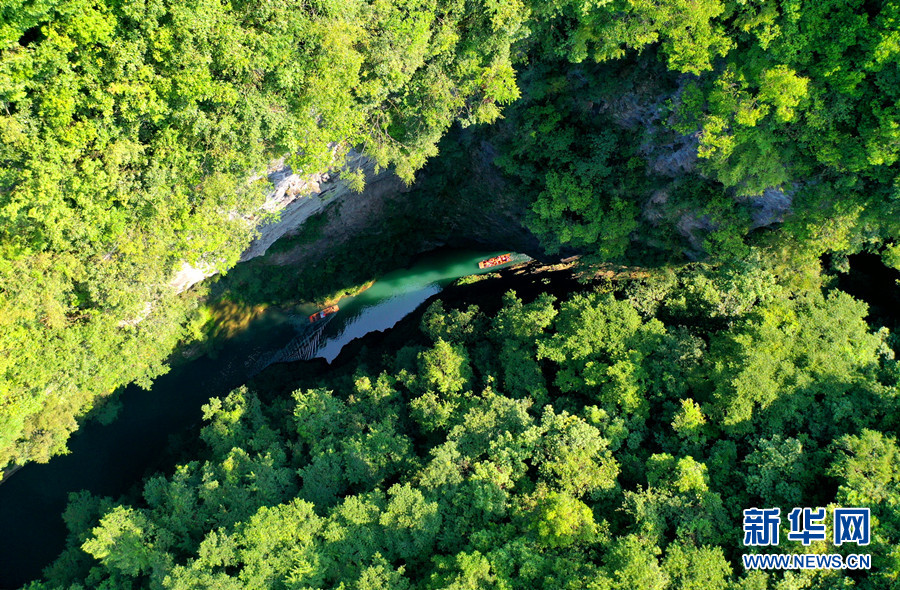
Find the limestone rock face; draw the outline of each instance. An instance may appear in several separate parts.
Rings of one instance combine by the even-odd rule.
[[[172,289],[179,293],[183,292],[195,284],[214,274],[214,271],[202,265],[198,268],[186,262],[184,262],[169,284]]]
[[[340,181],[337,175],[326,172],[302,176],[296,173],[282,159],[272,164],[268,173],[268,177],[274,188],[261,208],[266,212],[281,212],[277,220],[258,227],[259,235],[243,253],[240,258],[241,262],[263,255],[273,243],[286,234],[300,227],[308,218],[322,210],[327,203],[337,202],[353,194],[346,184]],[[391,173],[384,170],[376,174],[374,161],[352,149],[346,158],[345,169],[361,169],[365,175],[367,183],[382,175]]]
[[[270,246],[281,237],[297,229],[310,217],[324,209],[327,204],[335,203],[350,196],[355,196],[346,184],[339,180],[339,173],[321,172],[310,174],[297,174],[282,158],[271,163],[266,174],[273,187],[260,209],[262,214],[279,213],[276,220],[257,226],[258,235],[240,257],[242,262],[264,255]],[[194,266],[185,261],[170,282],[170,286],[177,292],[182,292],[217,272],[210,265]],[[367,185],[385,176],[396,176],[386,169],[376,172],[376,166],[373,160],[351,149],[347,156],[344,168],[363,171]],[[258,224],[261,216],[246,220],[251,224]],[[259,180],[258,176],[249,181]]]

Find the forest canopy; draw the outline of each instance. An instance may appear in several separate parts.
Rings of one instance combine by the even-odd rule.
[[[248,2],[129,0],[124,2],[64,1],[58,2],[5,2],[0,10],[0,325],[0,465],[44,460],[61,451],[76,422],[99,398],[132,381],[144,384],[164,370],[163,362],[183,333],[184,319],[196,302],[196,294],[177,295],[169,285],[175,271],[185,262],[221,271],[231,267],[248,243],[269,184],[263,173],[271,160],[286,155],[295,172],[312,173],[340,166],[348,149],[354,145],[407,180],[436,150],[435,143],[454,120],[468,124],[494,121],[500,106],[517,98],[509,45],[522,35],[522,13],[495,2],[382,1]]]
[[[200,437],[173,469],[150,476],[121,499],[74,492],[63,516],[69,532],[66,551],[28,588],[122,588],[549,589],[870,590],[897,587],[900,568],[900,418],[896,335],[874,323],[867,307],[820,273],[820,261],[845,272],[849,255],[867,250],[900,269],[900,2],[851,0],[287,0],[8,0],[0,6],[0,469],[61,454],[79,421],[127,383],[149,386],[177,345],[196,334],[203,288],[177,294],[171,277],[183,263],[226,272],[250,242],[268,190],[267,168],[281,157],[300,175],[336,171],[358,189],[362,171],[340,168],[355,149],[410,183],[429,161],[424,186],[467,190],[510,209],[541,256],[580,256],[578,272],[593,274],[590,264],[625,267],[631,278],[567,293],[509,293],[460,304],[433,303],[410,342],[361,354],[338,370],[266,388],[256,382],[207,403]],[[744,572],[741,510],[753,506],[868,507],[872,516],[871,571]],[[386,252],[400,224],[441,211],[419,195],[422,211],[371,229],[369,257]],[[240,283],[272,283],[263,295],[309,286],[285,271]],[[316,282],[333,287],[335,275],[362,277],[345,251]],[[784,552],[822,554],[833,548],[790,541]]]
[[[696,268],[558,298],[545,294],[522,299],[515,292],[456,309],[435,301],[422,316],[420,336],[398,349],[365,352],[341,371],[295,384],[289,397],[245,386],[205,406],[204,450],[169,473],[148,478],[141,493],[123,501],[72,493],[64,518],[70,531],[69,548],[30,588],[215,588],[634,589],[890,588],[899,570],[898,368],[883,331],[873,332],[865,322],[866,306],[841,291],[815,289],[792,295],[768,271],[758,267],[735,273]],[[867,506],[872,515],[871,571],[809,570],[775,574],[741,571],[741,510],[747,506]],[[857,547],[782,541],[781,552],[853,552]]]
[[[529,62],[519,70],[523,97],[507,111],[508,125],[499,162],[533,202],[529,224],[551,251],[566,249],[593,254],[599,261],[625,257],[635,261],[655,250],[664,260],[677,260],[686,248],[692,257],[746,255],[745,242],[760,242],[753,229],[785,223],[768,235],[811,257],[830,251],[857,251],[897,239],[900,141],[900,24],[897,2],[678,1],[652,2],[629,0],[601,2],[563,1],[533,3],[532,35],[521,43],[529,48]],[[701,236],[692,235],[691,226],[702,228]]]
[[[583,254],[585,261],[669,265],[704,259],[717,263],[762,253],[790,267],[833,253],[839,266],[850,252],[883,251],[887,262],[899,267],[900,197],[900,3],[705,0],[701,1],[341,0],[224,3],[210,0],[8,1],[0,9],[0,469],[61,454],[79,419],[127,383],[149,386],[178,342],[192,334],[186,325],[204,292],[175,293],[169,283],[184,262],[222,271],[232,267],[251,238],[269,185],[264,172],[279,157],[304,174],[340,168],[350,148],[360,150],[408,181],[438,152],[438,140],[457,122],[495,148],[506,192],[517,195],[526,224],[548,254]],[[753,401],[722,402],[716,419],[735,430],[782,385],[768,382]],[[622,383],[636,377],[623,364]]]

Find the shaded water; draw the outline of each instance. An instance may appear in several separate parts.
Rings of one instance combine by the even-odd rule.
[[[149,392],[129,386],[120,397],[124,407],[112,424],[87,423],[69,440],[71,453],[44,464],[26,465],[0,486],[0,588],[15,588],[40,575],[42,569],[63,550],[66,531],[61,517],[69,493],[85,489],[96,495],[119,496],[159,466],[160,458],[171,436],[182,432],[201,421],[201,406],[211,397],[226,395],[270,363],[291,358],[284,349],[310,329],[306,317],[313,309],[280,310],[272,307],[240,333],[225,343],[214,359],[205,356],[177,368],[157,379]],[[340,310],[324,325],[316,356],[332,361],[347,343],[370,332],[390,328],[434,294],[457,278],[496,269],[479,270],[476,262],[501,252],[454,251],[442,250],[428,254],[410,268],[388,273],[362,294],[339,301]],[[512,260],[527,260],[522,255]]]
[[[371,287],[357,296],[346,298],[339,303],[340,309],[336,318],[326,326],[323,336],[327,339],[314,355],[332,361],[344,346],[352,340],[374,331],[383,331],[393,326],[401,319],[443,288],[458,278],[468,275],[486,273],[496,269],[478,269],[476,262],[503,252],[479,252],[439,251],[411,269],[394,271],[381,278]],[[513,258],[513,262],[528,260],[523,254]]]

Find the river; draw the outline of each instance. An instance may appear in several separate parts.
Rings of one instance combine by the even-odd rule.
[[[84,489],[94,494],[118,497],[158,468],[170,438],[196,426],[201,419],[201,407],[209,398],[225,395],[271,363],[293,359],[297,342],[308,342],[310,326],[307,317],[314,309],[303,306],[293,309],[270,308],[222,346],[215,358],[202,357],[180,366],[156,380],[149,392],[130,385],[121,395],[123,407],[115,421],[106,426],[94,421],[85,424],[69,441],[70,454],[52,459],[48,464],[27,464],[0,486],[0,588],[15,588],[40,576],[41,570],[63,550],[66,532],[61,516],[69,493]],[[477,261],[502,253],[465,250],[438,250],[423,256],[409,268],[393,271],[378,279],[368,290],[338,302],[340,309],[322,327],[317,345],[307,355],[332,361],[347,343],[368,333],[388,329],[458,277],[493,271],[478,269]],[[529,260],[525,255],[515,255],[512,262]]]

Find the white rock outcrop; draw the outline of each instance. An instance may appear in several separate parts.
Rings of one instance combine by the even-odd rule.
[[[298,228],[310,217],[324,209],[326,205],[353,194],[347,184],[338,180],[338,174],[328,172],[303,175],[294,172],[283,157],[270,165],[266,173],[274,188],[259,209],[265,213],[279,212],[276,220],[257,227],[259,235],[240,256],[240,263],[264,255],[273,243],[286,234]],[[184,262],[169,284],[177,292],[182,292],[217,272],[211,266],[205,265],[196,266]],[[367,182],[390,172],[383,170],[376,173],[376,165],[372,159],[352,150],[348,153],[343,169],[362,170]]]

